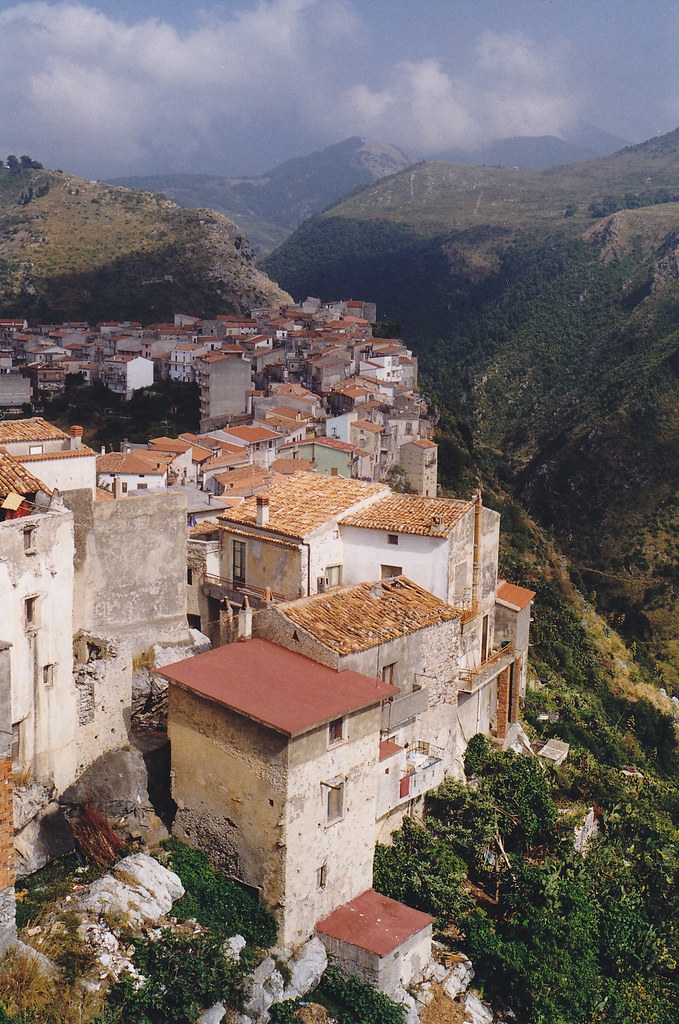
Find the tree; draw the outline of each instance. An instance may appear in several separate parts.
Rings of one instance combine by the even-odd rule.
[[[11,154],[7,158],[7,166],[9,170],[11,175],[17,175],[21,173],[21,166],[18,159],[15,155]]]

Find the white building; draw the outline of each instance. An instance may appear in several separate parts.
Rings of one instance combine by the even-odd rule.
[[[100,372],[100,380],[112,391],[129,399],[135,390],[145,387],[150,387],[154,381],[154,372],[153,361],[140,356],[122,355],[105,360],[101,365]]]

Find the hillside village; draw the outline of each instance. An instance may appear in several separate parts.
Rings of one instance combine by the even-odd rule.
[[[204,432],[99,455],[83,442],[83,428],[74,424],[67,433],[38,417],[0,421],[0,603],[5,612],[0,639],[3,799],[0,805],[2,948],[14,942],[14,881],[71,849],[80,801],[149,719],[169,739],[171,759],[165,785],[177,811],[163,822],[150,805],[132,815],[131,833],[151,844],[167,832],[206,852],[215,865],[257,892],[278,920],[280,943],[290,950],[317,935],[333,960],[389,994],[417,979],[431,959],[432,918],[373,893],[373,852],[407,816],[422,814],[424,797],[447,777],[463,778],[462,755],[473,734],[486,733],[503,748],[520,741],[519,702],[525,693],[532,591],[498,578],[499,515],[485,506],[479,491],[469,501],[436,496],[435,446],[417,387],[416,363],[398,341],[372,339],[368,320],[348,305],[270,317],[267,329],[224,317],[201,328],[181,316],[162,340],[116,331],[83,341],[61,336],[58,348],[111,344],[116,350],[94,366],[148,364],[152,373],[195,374],[201,386]],[[48,333],[27,345],[25,324],[16,329],[4,322],[11,359],[54,346]],[[398,492],[388,482],[395,465],[404,468]],[[45,357],[45,369],[64,361]]]

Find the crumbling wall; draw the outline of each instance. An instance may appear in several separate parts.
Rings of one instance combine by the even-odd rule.
[[[75,777],[79,776],[95,759],[108,751],[120,749],[128,743],[132,689],[132,644],[102,638],[90,633],[79,632],[74,642],[74,680],[77,696],[77,763]]]
[[[186,497],[183,493],[154,494],[117,500],[90,503],[83,491],[66,496],[77,511],[74,611],[75,628],[100,636],[124,638],[131,643],[134,654],[147,648],[151,642],[176,642],[187,637],[186,610]]]

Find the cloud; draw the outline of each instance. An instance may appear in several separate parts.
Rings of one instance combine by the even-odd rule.
[[[346,90],[340,108],[344,127],[361,125],[360,133],[386,138],[402,147],[427,154],[453,147],[471,148],[496,138],[518,134],[557,134],[576,120],[580,101],[577,91],[568,80],[566,65],[567,47],[540,52],[532,41],[524,35],[485,32],[481,37],[469,66],[461,71],[446,70],[442,59],[427,58],[417,62],[402,62],[394,66],[383,88],[373,89],[363,82]]]
[[[183,32],[154,18],[127,25],[79,3],[22,3],[0,13],[0,89],[4,98],[0,115],[0,144],[7,150],[26,152],[54,166],[55,160],[80,173],[97,168],[108,170],[190,167],[208,152],[233,140],[244,145],[243,131],[254,124],[259,132],[274,131],[279,120],[304,118],[312,95],[314,107],[328,91],[324,62],[329,47],[348,42],[356,27],[356,17],[338,0],[271,0],[227,18],[203,14],[194,29]]]
[[[190,28],[181,30],[154,17],[131,22],[109,16],[81,2],[36,0],[0,10],[0,154],[27,153],[46,164],[88,176],[159,171],[252,168],[256,153],[267,167],[278,157],[292,155],[306,141],[321,146],[353,134],[367,135],[425,154],[456,145],[469,146],[501,135],[557,132],[574,114],[572,90],[566,86],[563,52],[540,52],[527,36],[484,33],[467,67],[457,68],[451,55],[389,63],[377,45],[370,51],[370,31],[359,15],[358,0],[245,0],[243,9],[227,15],[218,7],[197,14]]]

